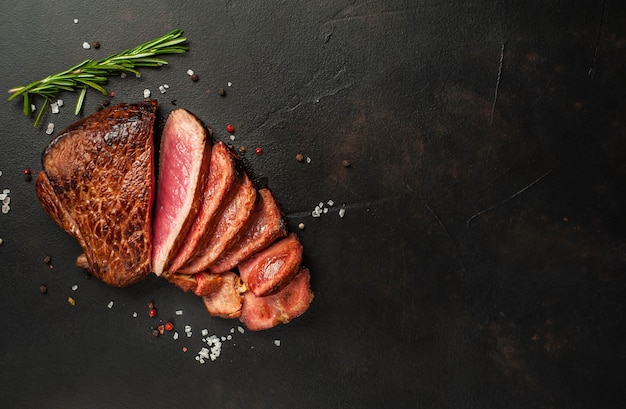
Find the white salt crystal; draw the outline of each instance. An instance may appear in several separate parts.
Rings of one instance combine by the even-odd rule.
[[[334,205],[334,201],[332,200],[328,200],[327,203],[329,206],[333,206]]]
[[[83,49],[90,49],[91,47],[89,43],[88,42],[84,42],[82,45]]]
[[[10,210],[10,206],[3,204],[1,210],[3,214],[7,214]]]
[[[190,69],[188,69],[187,72],[188,75],[191,76],[194,74],[194,71]]]
[[[58,99],[57,101],[57,105],[58,107],[62,107],[64,104],[63,100],[62,99]]]
[[[71,287],[72,291],[76,291],[78,289],[78,285],[74,284],[76,285],[74,285]]]
[[[201,333],[203,336],[207,336],[208,335],[208,331],[205,327],[205,329],[202,329]]]
[[[244,328],[240,326],[237,327],[238,332],[242,333],[243,334],[244,332]]]
[[[149,98],[151,94],[150,90],[146,88],[145,90],[144,88],[143,94],[144,98]]]
[[[179,336],[178,332],[174,332],[173,337],[174,340],[176,340],[180,337]]]
[[[80,21],[76,18],[73,20],[74,24],[76,24]]]
[[[51,135],[54,131],[54,123],[48,123],[47,127],[46,128],[46,134]]]
[[[230,140],[233,141],[235,140],[235,135],[231,134],[230,136]]]
[[[339,211],[339,215],[342,219],[344,217],[345,213],[345,208],[341,208]]]
[[[306,157],[306,161],[309,165],[310,164],[312,160],[311,159],[310,157]]]
[[[3,189],[3,193],[6,195],[10,194],[10,189]]]
[[[231,339],[232,341],[232,335],[228,334],[230,335],[227,335],[226,339],[230,341]]]
[[[183,310],[176,310],[175,313],[177,315],[183,315]]]
[[[58,114],[59,112],[59,107],[57,102],[50,103],[51,111],[53,114]]]
[[[166,89],[162,84],[160,87],[159,85],[159,90],[162,94],[166,93]]]
[[[36,111],[36,106],[33,104],[31,104],[31,111],[34,112]]]
[[[7,195],[5,193],[1,193],[0,196],[0,201],[3,201],[6,197]]]
[[[110,301],[107,306],[110,310],[113,306],[114,304],[114,303],[113,301]]]
[[[134,317],[132,318],[136,318],[138,316],[137,312],[133,312],[132,316]]]
[[[328,208],[324,207],[326,208],[323,208],[323,212],[324,214],[328,213]]]
[[[232,86],[232,82],[228,82],[227,84],[229,88],[230,87]]]
[[[274,340],[274,344],[278,347],[281,345],[281,341],[277,339],[278,340]]]

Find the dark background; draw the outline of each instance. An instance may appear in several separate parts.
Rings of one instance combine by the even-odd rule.
[[[235,146],[246,146],[250,168],[265,178],[289,216],[292,229],[302,221],[307,227],[300,234],[316,297],[309,311],[291,324],[263,332],[235,332],[217,361],[201,365],[193,359],[202,345],[201,328],[221,337],[239,323],[208,317],[199,299],[153,277],[128,289],[110,288],[73,266],[80,247],[48,218],[37,203],[33,182],[24,181],[22,169],[40,170],[40,154],[51,138],[43,132],[48,122],[55,122],[55,133],[74,121],[75,92],[59,95],[66,102],[59,115],[47,114],[39,129],[21,113],[21,101],[0,103],[0,190],[10,188],[11,211],[0,215],[0,403],[3,408],[382,408],[623,408],[626,361],[626,242],[625,230],[626,122],[625,109],[626,11],[622,2],[612,0],[446,1],[130,1],[109,2],[0,0],[0,89],[8,90],[70,67],[85,58],[99,59],[179,28],[185,30],[190,52],[168,58],[170,66],[143,70],[143,77],[112,78],[106,88],[116,93],[111,103],[140,101],[146,87],[160,103],[160,117],[182,105],[211,125],[218,139],[227,140],[226,123],[235,125]],[[182,339],[152,338],[146,303],[156,301],[160,320],[174,319]],[[90,114],[105,97],[90,90],[82,115]],[[320,218],[310,217],[315,206],[330,199],[336,203]],[[81,44],[98,40],[101,48],[84,50]],[[312,159],[309,164],[295,161],[297,152]],[[192,325],[193,337],[185,337],[183,325]],[[198,73],[199,82],[189,80],[188,68]],[[48,295],[38,293],[41,283],[47,284]],[[165,95],[157,90],[165,83],[170,87]],[[228,94],[222,99],[216,92],[221,86]],[[51,255],[53,269],[41,260]]]

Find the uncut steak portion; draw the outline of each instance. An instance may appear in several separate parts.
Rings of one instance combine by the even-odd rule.
[[[158,277],[165,271],[167,266],[176,255],[194,221],[202,203],[204,188],[209,176],[212,143],[211,138],[211,130],[206,127],[192,114],[181,108],[170,113],[164,127],[161,140],[156,204],[154,213],[152,261],[153,270]]]
[[[77,121],[61,132],[45,149],[42,160],[43,168],[36,181],[36,191],[42,206],[57,223],[78,241],[84,252],[83,257],[91,274],[114,286],[125,286],[143,279],[151,270],[150,260],[151,246],[151,212],[154,186],[153,133],[157,101],[145,101],[137,104],[119,104]]]

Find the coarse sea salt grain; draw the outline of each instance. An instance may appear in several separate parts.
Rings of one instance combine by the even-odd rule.
[[[114,304],[114,303],[113,301],[110,301],[107,306],[110,310],[113,306]]]
[[[3,201],[7,196],[7,194],[5,193],[0,193],[0,201]]]
[[[278,339],[276,340],[274,340],[274,345],[278,347],[281,345],[281,341]]]
[[[53,102],[50,104],[51,110],[51,112],[54,114],[58,114],[59,112],[59,107],[57,102]]]
[[[243,327],[239,326],[237,328],[238,332],[242,333],[242,335],[245,331]]]
[[[132,318],[136,318],[138,315],[138,313],[137,312],[133,312],[132,316],[134,317]]]
[[[57,102],[58,107],[62,107],[64,104],[64,103],[62,99],[58,99]]]
[[[54,123],[48,123],[45,133],[49,135],[51,135],[54,131]]]
[[[194,74],[194,71],[190,69],[188,69],[187,72],[188,75],[191,76]]]
[[[74,285],[71,287],[72,291],[76,291],[78,289],[78,285],[74,284],[76,285]]]
[[[82,46],[84,50],[85,49],[90,49],[91,47],[89,43],[87,42],[83,42]]]
[[[73,20],[74,24],[76,24],[80,21],[76,18]]]
[[[174,340],[176,340],[180,337],[179,336],[178,332],[174,332],[173,337]]]
[[[183,310],[176,310],[175,313],[177,315],[183,315]]]
[[[144,98],[149,98],[151,94],[151,92],[148,88],[144,89],[143,94]]]
[[[343,218],[345,214],[345,208],[341,208],[339,211],[339,217]]]
[[[162,84],[160,87],[159,85],[159,90],[161,94],[162,94],[166,93],[166,89]]]

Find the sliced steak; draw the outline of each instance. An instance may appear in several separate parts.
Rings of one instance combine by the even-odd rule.
[[[161,140],[156,205],[154,213],[152,261],[153,270],[158,276],[164,272],[169,262],[177,253],[193,222],[202,202],[202,195],[209,173],[211,150],[211,131],[202,124],[194,115],[183,109],[177,109],[170,114],[164,127]]]
[[[295,233],[291,233],[290,235],[283,239],[276,241],[269,247],[253,256],[239,265],[239,272],[242,280],[246,285],[249,290],[259,297],[268,295],[276,292],[288,284],[299,270],[301,265],[303,249]]]
[[[36,191],[42,206],[58,224],[78,241],[84,252],[85,264],[93,275],[114,286],[125,286],[143,279],[150,271],[151,231],[151,211],[153,200],[154,173],[153,154],[153,134],[157,101],[146,101],[136,104],[119,104],[79,120],[61,132],[45,149],[42,160],[43,170],[37,177]]]
[[[195,275],[182,274],[166,272],[163,272],[162,277],[171,283],[175,285],[181,289],[185,292],[189,291],[194,292],[198,284]]]
[[[245,228],[238,234],[236,239],[227,249],[217,261],[209,266],[209,270],[213,273],[219,273],[233,269],[244,260],[256,253],[266,248],[273,242],[287,233],[286,226],[281,209],[274,198],[270,190],[265,188],[258,191],[256,207]]]
[[[206,308],[210,315],[225,318],[238,318],[241,314],[243,297],[241,293],[242,286],[239,277],[235,274],[231,272],[220,274],[212,274],[211,282],[212,286],[212,290],[209,294],[202,297]]]
[[[256,191],[253,184],[245,173],[242,176],[242,182],[233,193],[229,201],[217,218],[215,228],[207,230],[208,234],[203,238],[203,242],[199,244],[197,252],[187,265],[177,270],[179,272],[190,274],[206,270],[208,266],[220,256],[232,240],[243,228],[246,224],[255,206]]]
[[[308,269],[302,268],[300,271],[288,285],[276,294],[264,297],[258,297],[249,291],[244,294],[244,299],[241,313],[240,320],[248,329],[256,331],[270,328],[283,323],[288,323],[293,319],[303,314],[308,308],[314,297],[313,293],[310,289],[310,275]]]
[[[216,224],[215,220],[226,201],[225,199],[235,185],[236,179],[242,176],[242,171],[232,151],[222,142],[218,142],[212,148],[209,176],[203,195],[202,204],[178,253],[169,266],[168,270],[176,272],[189,261],[196,251],[203,238],[211,233]]]

